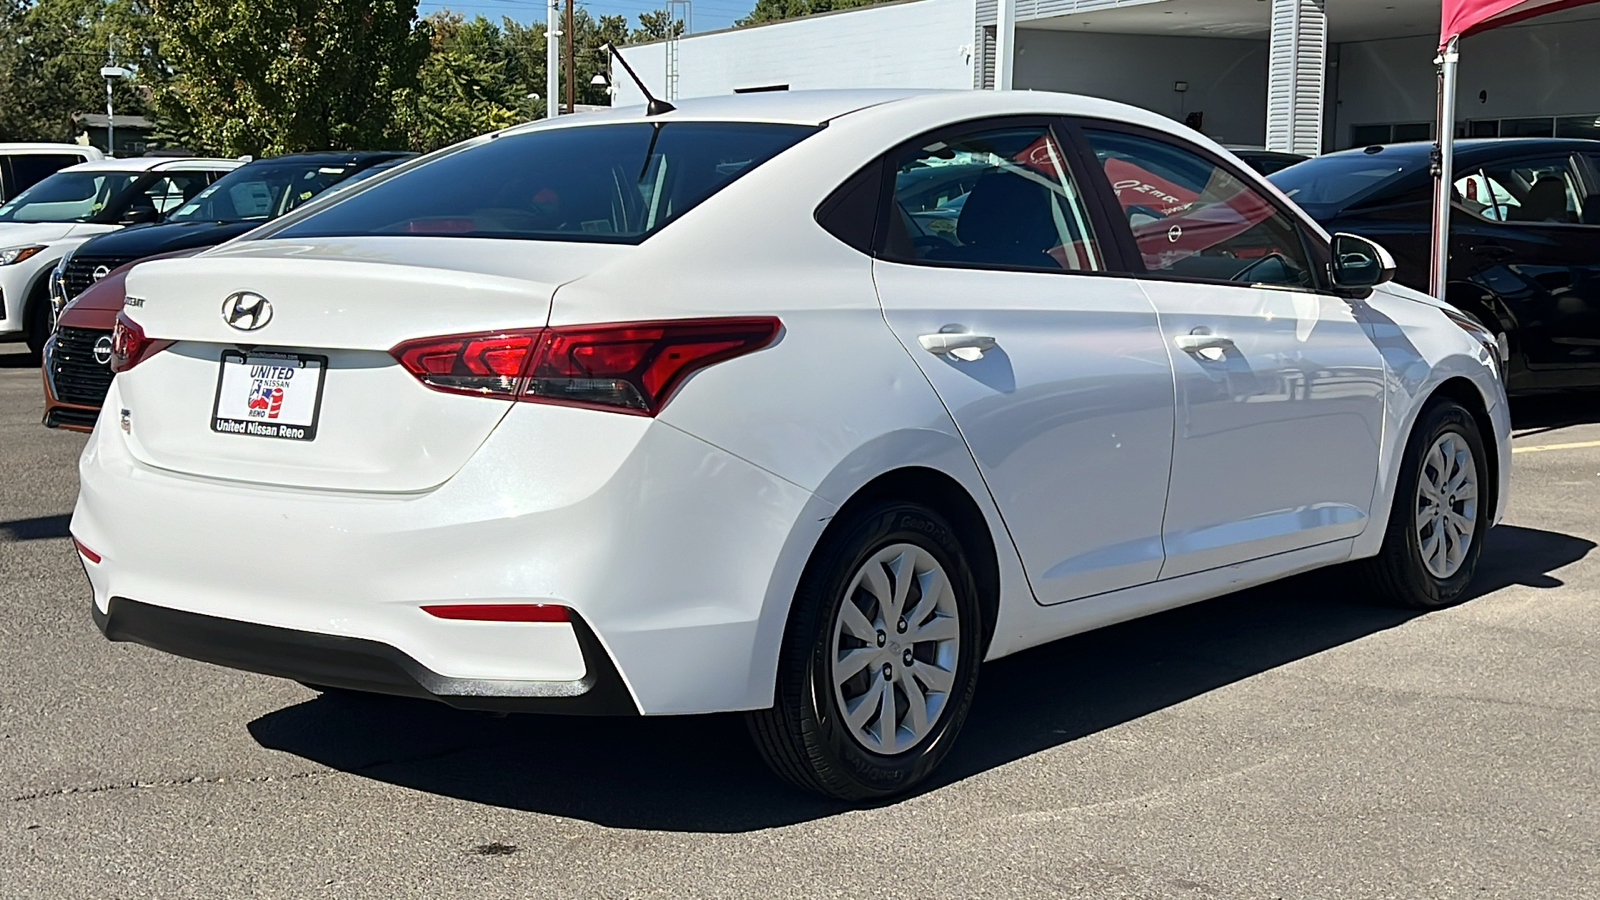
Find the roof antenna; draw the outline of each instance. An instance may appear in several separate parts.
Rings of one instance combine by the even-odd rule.
[[[639,88],[648,101],[646,116],[653,116],[672,111],[676,109],[672,104],[654,97],[646,86],[613,44],[609,41],[604,44],[606,49],[623,67],[627,73]]]

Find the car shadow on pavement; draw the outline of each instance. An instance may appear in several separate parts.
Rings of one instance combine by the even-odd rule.
[[[258,743],[340,770],[404,787],[483,804],[585,820],[612,827],[676,831],[739,832],[796,823],[839,813],[848,806],[795,791],[771,775],[757,756],[738,715],[619,719],[543,716],[494,716],[457,711],[429,701],[333,693],[265,715],[247,726]],[[1322,571],[1074,637],[986,665],[972,713],[953,752],[926,791],[1129,721],[1276,667],[1402,624],[1419,614],[1383,605],[1362,594],[1352,580]],[[1503,525],[1488,534],[1473,597],[1515,584],[1546,588],[1562,584],[1549,573],[1584,557],[1596,544],[1574,536]]]
[[[1510,408],[1514,434],[1521,438],[1580,424],[1600,423],[1600,390],[1573,390],[1555,393],[1520,396],[1511,401]]]
[[[69,537],[70,514],[64,514],[6,521],[0,521],[0,534],[14,541],[21,541]]]

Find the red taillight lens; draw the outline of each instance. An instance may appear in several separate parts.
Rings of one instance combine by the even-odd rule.
[[[129,319],[124,312],[119,312],[116,317],[112,337],[111,357],[109,365],[112,372],[125,372],[151,356],[172,345],[173,341],[152,339],[146,336],[141,326]]]
[[[542,329],[487,334],[459,335],[408,341],[390,351],[401,365],[429,387],[446,392],[511,399],[517,395],[528,357],[542,334]]]
[[[98,564],[102,561],[102,557],[74,536],[72,541],[79,553],[91,563]]]
[[[569,621],[568,609],[564,606],[549,604],[455,604],[427,605],[420,607],[434,617],[455,620],[509,622],[550,622],[563,623]]]
[[[771,317],[683,320],[590,326],[569,326],[537,330],[420,339],[400,344],[390,352],[403,366],[427,386],[450,392],[654,415],[694,370],[763,348],[775,340],[782,323]]]

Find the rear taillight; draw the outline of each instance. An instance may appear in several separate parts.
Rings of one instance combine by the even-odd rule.
[[[548,604],[515,603],[511,604],[442,604],[421,606],[422,610],[437,618],[468,621],[565,623],[569,621],[569,610],[564,606]]]
[[[698,369],[760,349],[773,342],[782,324],[772,316],[641,322],[448,336],[407,341],[390,350],[403,367],[430,388],[447,392],[651,415],[655,415],[685,378]]]
[[[141,326],[129,319],[124,312],[119,312],[116,317],[112,338],[111,357],[109,365],[112,372],[121,372],[129,370],[139,363],[173,344],[171,340],[157,340],[147,337]]]

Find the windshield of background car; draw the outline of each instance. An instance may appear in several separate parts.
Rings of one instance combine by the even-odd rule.
[[[39,182],[0,207],[0,222],[77,222],[88,221],[112,203],[118,195],[140,177],[141,173],[80,171],[76,172],[59,172]]]
[[[271,219],[292,210],[345,178],[354,163],[315,163],[299,162],[277,163],[269,160],[248,164],[218,180],[167,218],[168,222],[214,221],[228,222]]]
[[[622,243],[637,243],[743,175],[818,130],[814,127],[782,124],[681,122],[612,124],[559,128],[498,137],[442,157],[384,180],[271,235],[286,238],[368,235],[420,235]]]
[[[1297,164],[1271,174],[1268,179],[1314,218],[1320,219],[1334,215],[1356,202],[1365,199],[1406,174],[1428,164],[1426,156],[1420,154],[1415,157],[1381,153],[1358,153],[1329,155]]]

